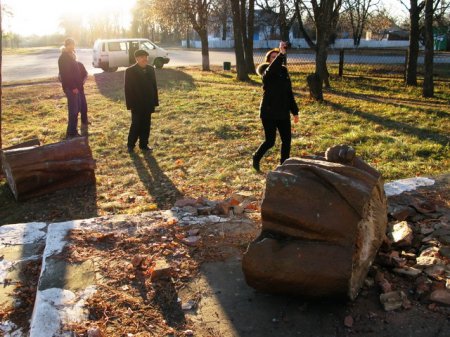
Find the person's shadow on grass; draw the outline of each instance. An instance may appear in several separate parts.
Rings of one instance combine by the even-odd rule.
[[[165,173],[161,169],[151,152],[147,152],[142,157],[136,153],[130,153],[130,156],[140,179],[157,205],[159,210],[170,209],[177,200],[184,196],[183,195]]]

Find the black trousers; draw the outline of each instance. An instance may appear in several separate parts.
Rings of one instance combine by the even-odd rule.
[[[276,131],[278,130],[282,142],[281,147],[281,157],[280,162],[281,164],[290,157],[291,139],[291,123],[290,119],[282,120],[262,119],[263,129],[264,127],[265,139],[263,143],[262,143],[254,154],[254,159],[259,162],[266,152],[275,145],[276,135]]]
[[[131,114],[131,124],[128,136],[128,140],[127,145],[129,148],[133,148],[139,138],[139,147],[143,148],[144,147],[148,146],[149,138],[150,134],[151,120],[151,112],[133,111],[132,109]]]

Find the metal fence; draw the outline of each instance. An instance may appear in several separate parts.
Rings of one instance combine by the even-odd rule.
[[[375,77],[404,78],[406,69],[407,50],[403,49],[331,49],[328,53],[327,63],[329,72],[331,76],[356,76]],[[313,50],[309,49],[293,49],[288,52],[288,59],[287,64],[290,72],[311,73],[315,72],[315,54]],[[436,79],[450,80],[450,52],[435,52],[434,57],[434,75]],[[424,70],[424,59],[423,50],[419,53],[417,74],[419,79],[423,78]],[[255,50],[254,57],[255,64],[258,65],[264,61],[264,56],[267,50]]]

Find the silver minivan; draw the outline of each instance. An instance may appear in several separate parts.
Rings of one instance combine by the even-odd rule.
[[[139,38],[125,38],[123,39],[100,39],[95,41],[93,49],[93,60],[92,64],[94,68],[100,68],[108,72],[114,72],[120,67],[127,67],[135,63],[134,52],[139,49],[145,49],[149,54],[149,63],[159,69],[169,62],[168,52],[147,39]]]

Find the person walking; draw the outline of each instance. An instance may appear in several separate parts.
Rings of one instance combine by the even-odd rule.
[[[82,126],[87,123],[87,106],[86,99],[84,94],[83,85],[87,73],[84,68],[84,66],[81,68],[76,60],[75,49],[75,41],[71,38],[67,38],[61,51],[61,54],[58,60],[59,76],[63,90],[67,98],[68,106],[68,124],[66,134],[67,139],[79,136],[78,129],[78,113],[82,110]],[[83,68],[85,73],[84,75],[82,72]]]
[[[125,94],[126,108],[131,111],[131,124],[128,136],[127,147],[129,152],[133,152],[137,141],[139,140],[139,148],[143,151],[151,151],[152,149],[148,146],[151,126],[151,116],[155,111],[155,107],[159,106],[158,93],[154,68],[148,64],[148,52],[139,48],[134,54],[136,63],[126,69],[125,73],[124,88]]]
[[[277,129],[281,139],[281,155],[280,164],[290,157],[291,139],[291,125],[290,114],[292,113],[294,117],[294,123],[298,123],[298,114],[299,110],[293,94],[291,81],[285,63],[287,46],[286,42],[281,41],[278,48],[273,49],[268,52],[265,57],[265,62],[258,66],[257,73],[262,76],[263,88],[263,96],[260,105],[260,116],[264,130],[265,138],[253,155],[253,168],[260,173],[260,162],[265,153],[275,145],[276,135]]]

